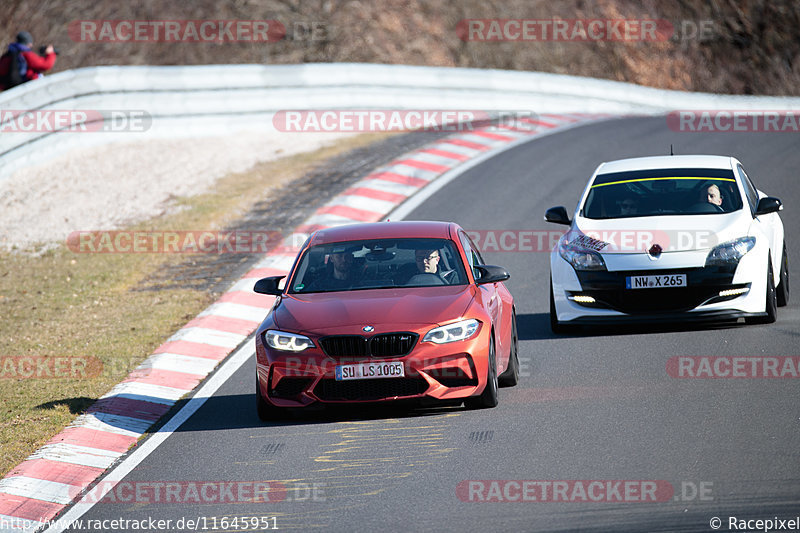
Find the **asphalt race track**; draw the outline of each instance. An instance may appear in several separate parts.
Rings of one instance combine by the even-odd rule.
[[[133,501],[97,503],[82,519],[172,520],[171,532],[195,528],[175,526],[181,519],[202,520],[196,530],[223,531],[221,518],[272,517],[279,530],[305,531],[712,531],[709,520],[718,516],[727,532],[729,519],[794,518],[800,509],[800,402],[797,379],[676,379],[666,373],[667,361],[674,356],[799,356],[800,294],[779,310],[777,323],[763,326],[602,328],[560,338],[550,334],[548,320],[548,252],[486,252],[486,262],[504,265],[513,275],[507,284],[517,301],[522,377],[516,389],[502,389],[498,408],[479,411],[449,408],[389,412],[377,410],[315,414],[272,425],[259,422],[254,409],[254,363],[252,357],[185,423],[124,479],[140,486],[144,496]],[[739,158],[759,189],[782,199],[793,286],[798,287],[800,152],[796,133],[677,133],[661,118],[623,118],[587,125],[527,142],[471,169],[423,203],[407,219],[453,220],[469,230],[560,230],[542,221],[545,208],[562,204],[571,212],[590,174],[601,161],[636,156],[675,153],[729,154]],[[633,488],[659,486],[659,501],[637,501],[634,492],[621,500],[610,490],[597,501],[583,501],[570,482],[569,501],[496,501],[520,496],[520,486],[512,480],[568,481],[630,481]],[[182,490],[179,504],[145,487],[159,482],[195,483],[207,491],[197,504],[189,490]],[[246,502],[251,481],[277,480],[266,495],[281,502]],[[214,498],[222,481],[236,482],[231,497]],[[469,480],[500,480],[491,493],[491,483],[469,485]],[[494,501],[468,501],[492,495]],[[241,523],[227,531],[245,531]]]

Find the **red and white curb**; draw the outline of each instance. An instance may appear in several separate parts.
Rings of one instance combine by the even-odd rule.
[[[0,480],[0,532],[37,531],[79,498],[82,491],[128,451],[146,431],[182,397],[193,390],[224,359],[248,338],[264,318],[275,297],[252,293],[254,282],[262,277],[288,274],[299,247],[312,231],[344,224],[379,221],[428,185],[455,168],[487,157],[491,154],[533,137],[608,116],[579,114],[550,114],[527,120],[527,127],[491,126],[457,134],[437,140],[378,169],[321,207],[278,247],[269,253],[214,303],[172,336],[122,382],[102,397],[71,424]]]

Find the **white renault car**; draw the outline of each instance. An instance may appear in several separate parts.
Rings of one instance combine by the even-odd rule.
[[[774,323],[778,306],[786,305],[789,295],[788,264],[783,225],[778,213],[782,208],[781,201],[756,189],[739,161],[732,157],[701,155],[683,155],[626,159],[601,164],[588,182],[571,220],[564,207],[554,207],[545,212],[546,221],[570,226],[551,253],[550,319],[553,332],[564,332],[572,325],[623,322],[656,322],[745,319],[748,323]]]

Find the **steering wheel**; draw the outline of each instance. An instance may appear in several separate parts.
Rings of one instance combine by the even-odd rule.
[[[405,285],[407,286],[444,285],[445,283],[443,279],[439,275],[432,273],[418,273],[410,278]]]
[[[689,210],[698,214],[707,213],[723,213],[724,211],[721,206],[707,202],[698,202],[693,204],[689,208]]]

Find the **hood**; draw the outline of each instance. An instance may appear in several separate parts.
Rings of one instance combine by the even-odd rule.
[[[294,294],[283,297],[273,316],[278,328],[303,333],[333,334],[338,329],[343,333],[352,333],[352,327],[375,326],[375,333],[408,329],[414,326],[426,326],[450,321],[462,316],[474,297],[472,285],[454,286],[394,289],[376,289],[357,291],[305,294]]]
[[[672,252],[709,250],[718,244],[746,235],[750,226],[742,209],[733,213],[673,216],[645,217],[600,220],[577,218],[574,226],[567,234],[570,242],[576,242],[605,254],[643,252],[657,243],[665,253]]]

